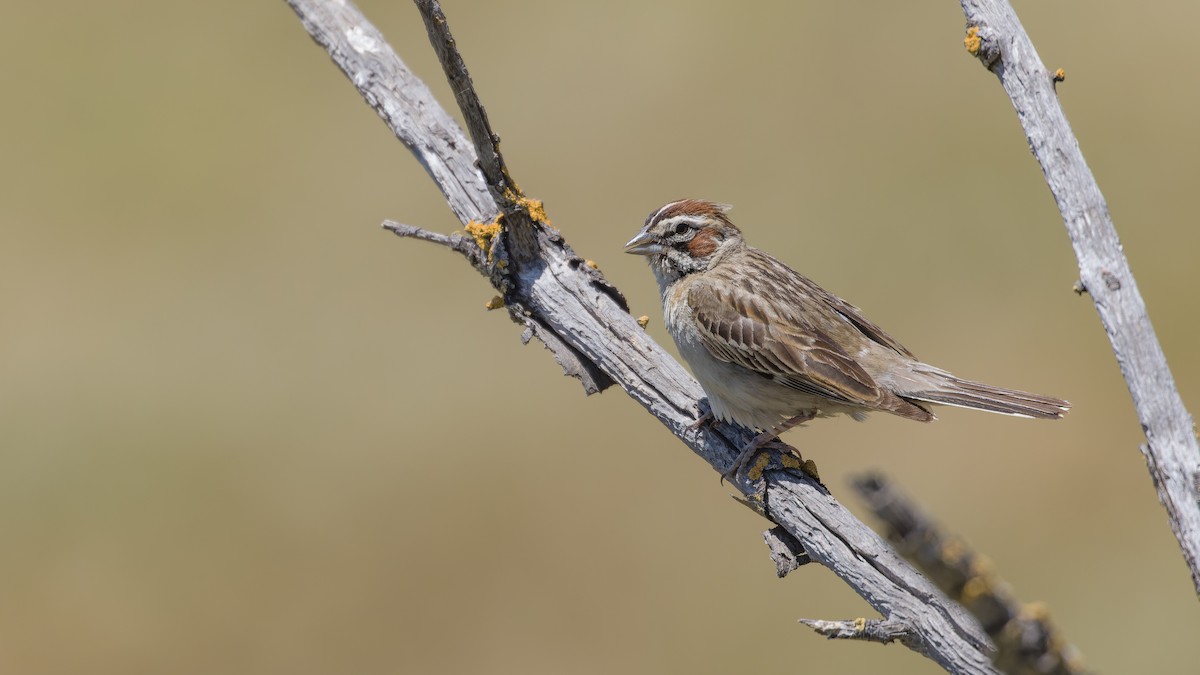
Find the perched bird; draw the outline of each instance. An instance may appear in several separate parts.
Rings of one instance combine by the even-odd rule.
[[[930,404],[955,406],[1030,418],[1060,419],[1070,407],[1067,401],[966,380],[924,363],[855,308],[770,255],[746,243],[741,232],[727,217],[728,205],[690,199],[671,202],[651,213],[641,231],[625,245],[625,252],[645,256],[660,286],[666,327],[707,395],[712,417],[762,431],[743,451],[726,476],[734,475],[757,450],[793,426],[812,419],[845,413],[860,421],[870,412],[881,411],[922,422],[935,420]]]

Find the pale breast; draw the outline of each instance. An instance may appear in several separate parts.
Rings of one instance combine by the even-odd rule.
[[[850,411],[845,407],[780,384],[765,376],[737,365],[713,357],[703,343],[686,300],[690,280],[686,277],[664,288],[664,324],[675,342],[681,357],[685,360],[707,395],[714,415],[717,419],[734,422],[752,428],[769,429],[798,414],[814,412],[821,416]]]

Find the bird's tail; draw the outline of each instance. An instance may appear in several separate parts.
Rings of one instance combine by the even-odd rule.
[[[954,406],[1029,418],[1056,419],[1063,417],[1070,408],[1070,403],[1057,398],[997,387],[977,382],[961,379],[947,373],[939,372],[935,386],[928,389],[900,394],[905,398],[926,402]]]

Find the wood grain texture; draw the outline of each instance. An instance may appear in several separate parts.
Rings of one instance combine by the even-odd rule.
[[[1010,99],[1063,218],[1078,262],[1080,286],[1092,299],[1133,400],[1148,443],[1141,446],[1152,479],[1190,571],[1195,591],[1200,594],[1200,453],[1193,421],[1181,398],[1118,237],[1110,212],[1056,96],[1055,74],[1046,69],[1011,5],[1005,0],[961,0],[967,23],[967,47],[999,80]]]

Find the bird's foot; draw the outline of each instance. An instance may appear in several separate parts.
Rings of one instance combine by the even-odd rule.
[[[811,462],[806,462],[798,456],[798,451],[793,453],[791,448],[778,439],[779,435],[799,424],[812,419],[815,415],[811,413],[803,413],[787,420],[775,428],[764,431],[757,436],[741,451],[729,470],[722,474],[721,482],[727,479],[733,481],[754,456],[758,450],[774,446],[787,458],[795,457],[799,462],[798,466],[788,468],[799,468],[809,474],[807,467],[810,463],[813,469],[811,475],[815,476],[815,464]],[[783,465],[788,466],[786,459]]]
[[[776,441],[776,435],[769,430],[760,434],[743,449],[728,470],[722,474],[721,483],[725,480],[735,481],[738,475],[754,456],[757,451]]]
[[[710,406],[707,406],[703,403],[697,403],[698,418],[688,426],[689,430],[693,431],[697,430],[703,426],[714,421],[715,417]]]
[[[714,414],[710,411],[705,412],[687,427],[689,430],[694,431],[699,429],[705,425],[714,421]]]

